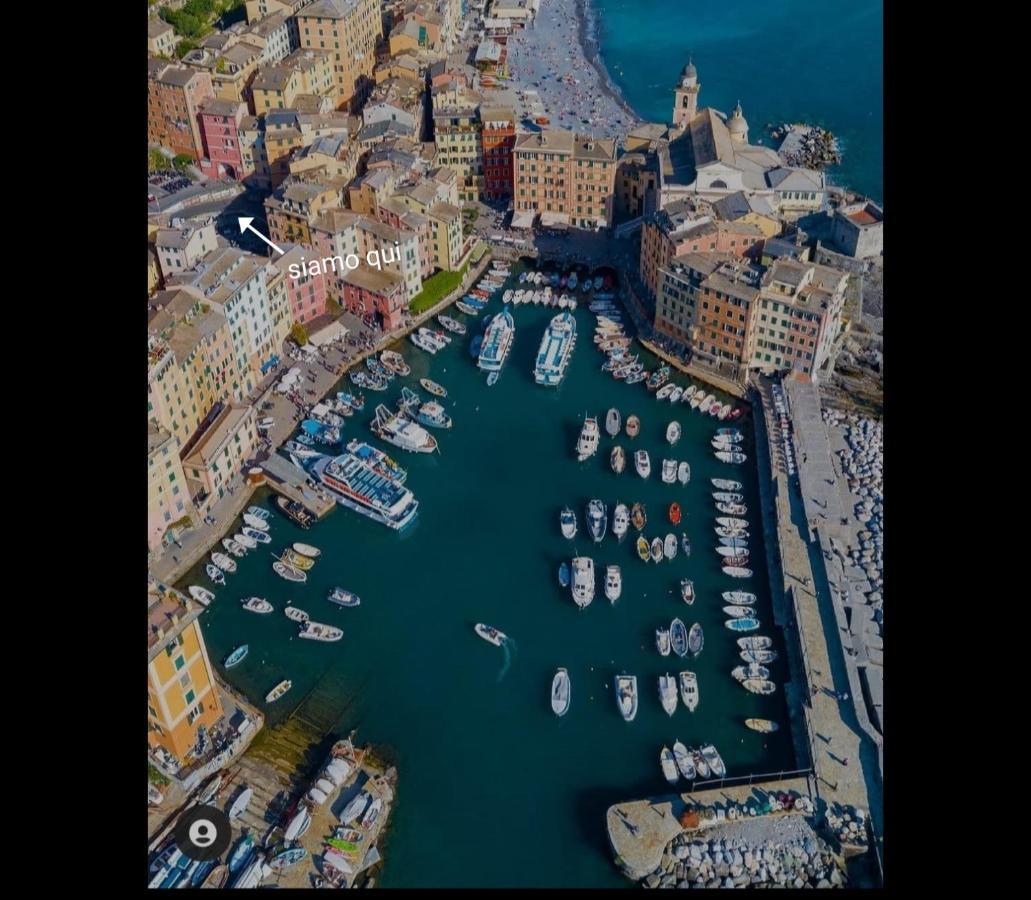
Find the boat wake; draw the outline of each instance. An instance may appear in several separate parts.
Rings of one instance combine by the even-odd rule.
[[[504,656],[504,663],[498,675],[497,681],[500,682],[509,669],[512,661],[512,650],[510,650],[510,646],[514,649],[514,642],[511,638],[507,638],[502,645]]]

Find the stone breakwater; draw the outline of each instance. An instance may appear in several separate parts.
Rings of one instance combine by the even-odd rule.
[[[787,165],[815,169],[820,169],[827,166],[841,164],[841,155],[837,140],[832,133],[817,126],[796,124],[792,125],[784,124],[768,128],[774,141],[784,139],[777,152]]]
[[[827,427],[842,428],[847,447],[837,452],[851,494],[858,499],[854,508],[854,515],[864,528],[857,533],[858,545],[848,551],[853,564],[864,571],[873,588],[866,597],[876,610],[881,608],[883,584],[883,427],[880,422],[870,418],[824,409],[823,416]]]
[[[682,834],[674,838],[667,846],[658,869],[643,880],[641,885],[651,888],[825,888],[846,886],[846,876],[842,860],[812,829],[802,815],[768,817],[725,824],[707,831],[704,837]]]

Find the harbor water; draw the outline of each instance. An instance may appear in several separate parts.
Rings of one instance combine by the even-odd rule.
[[[531,306],[513,307],[516,329],[512,351],[497,384],[489,388],[467,349],[486,314],[501,310],[500,291],[478,319],[449,309],[469,330],[434,357],[404,341],[397,346],[413,370],[382,393],[366,391],[366,410],[346,420],[345,434],[381,447],[409,471],[407,483],[420,502],[418,520],[401,535],[341,507],[306,532],[285,518],[265,490],[254,496],[271,514],[272,544],[249,551],[201,619],[210,655],[224,678],[267,712],[270,728],[293,713],[341,734],[353,729],[399,769],[398,800],[384,848],[383,886],[627,886],[613,864],[605,833],[604,812],[613,802],[671,793],[658,765],[661,745],[715,743],[731,776],[796,769],[784,700],[786,672],[782,635],[773,625],[762,540],[751,417],[740,420],[748,462],[740,467],[716,461],[709,443],[720,422],[680,404],[659,403],[641,384],[625,385],[599,370],[604,358],[592,342],[594,318],[583,303],[576,311],[578,342],[564,382],[556,389],[534,385],[533,364],[543,332],[558,310]],[[367,430],[377,402],[394,406],[404,384],[430,399],[417,382],[426,376],[447,387],[451,431],[435,430],[441,453],[417,456],[380,442]],[[773,637],[780,656],[770,669],[778,691],[768,698],[750,695],[729,676],[740,662],[734,634],[725,628],[720,592],[737,589],[758,593],[759,632]],[[595,496],[608,505],[609,523],[617,501],[647,505],[647,538],[687,531],[693,548],[691,557],[645,564],[635,556],[633,527],[621,544],[610,535],[595,545],[585,528],[584,507]],[[722,574],[715,551],[712,476],[742,480],[750,513],[753,579],[734,579]],[[696,659],[659,656],[653,633],[676,617],[704,627],[705,649]],[[557,569],[577,552],[595,559],[597,591],[592,605],[580,611],[558,581]],[[681,704],[671,719],[659,705],[658,676],[682,670],[697,672],[701,702],[693,714]],[[323,550],[305,585],[290,584],[273,574],[271,556],[298,540]],[[604,413],[612,406],[642,419],[638,438],[617,437],[629,456],[623,475],[611,472]],[[327,644],[299,639],[282,609],[289,604],[344,630],[343,641]],[[637,675],[640,699],[636,721],[625,723],[617,711],[612,680],[620,671]],[[602,433],[598,455],[578,464],[574,450],[585,413],[597,416]],[[571,708],[561,720],[550,709],[550,681],[560,665],[571,675]],[[687,459],[693,472],[688,486],[660,482],[662,458]],[[604,596],[605,565],[622,566],[623,594],[613,606]],[[496,626],[511,638],[511,646],[496,648],[473,633],[477,621]],[[344,610],[325,599],[336,584],[361,595],[361,606]],[[559,532],[559,511],[568,503],[577,513],[578,535],[569,542]],[[262,616],[242,610],[240,600],[253,594],[270,600],[276,612]],[[652,477],[643,481],[633,469],[632,452],[643,447],[651,453]],[[763,736],[743,726],[751,715],[780,721],[780,732]],[[263,696],[284,677],[293,680],[293,690],[269,708]],[[243,642],[251,646],[245,661],[226,673],[220,661]],[[693,578],[698,600],[688,608],[679,597],[679,580]],[[666,425],[675,417],[684,434],[672,450],[665,440]],[[686,513],[680,527],[670,525],[666,508],[676,499]],[[180,585],[210,585],[200,565]]]
[[[631,107],[649,122],[669,122],[675,85],[692,52],[701,85],[699,106],[709,106],[728,114],[739,99],[749,126],[749,142],[777,146],[765,131],[766,124],[805,122],[829,129],[841,140],[842,165],[828,170],[830,181],[867,194],[877,201],[883,200],[883,17],[881,0],[858,0],[848,3],[827,3],[822,0],[734,0],[587,0],[597,21],[601,55],[607,71]]]

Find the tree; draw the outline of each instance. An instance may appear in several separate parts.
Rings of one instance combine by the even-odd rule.
[[[181,171],[194,162],[193,158],[186,154],[176,154],[172,161],[172,165],[177,171]]]
[[[302,323],[297,322],[291,327],[290,334],[294,341],[300,346],[307,344],[309,336],[307,330]]]
[[[148,171],[154,171],[168,168],[169,163],[168,159],[158,149],[150,149],[148,155]]]

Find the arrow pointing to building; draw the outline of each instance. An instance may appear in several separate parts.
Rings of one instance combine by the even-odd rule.
[[[251,224],[254,220],[253,217],[238,217],[238,221],[241,234],[246,231],[250,231],[280,254],[284,255],[285,252],[268,238],[255,229]]]

